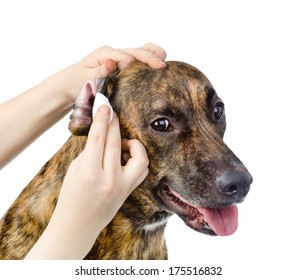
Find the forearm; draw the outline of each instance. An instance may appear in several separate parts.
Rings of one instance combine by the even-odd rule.
[[[91,249],[95,241],[101,230],[99,227],[95,226],[95,229],[92,220],[88,223],[70,220],[62,217],[53,217],[45,231],[25,258],[27,260],[37,260],[35,259],[44,260],[74,260],[83,259]]]
[[[69,112],[73,105],[74,101],[70,96],[60,91],[64,88],[63,82],[65,75],[70,75],[74,66],[72,66],[52,76],[43,81],[39,84],[14,98],[0,105],[0,129],[1,133],[0,144],[0,169],[4,166],[16,156],[31,143],[45,131]]]

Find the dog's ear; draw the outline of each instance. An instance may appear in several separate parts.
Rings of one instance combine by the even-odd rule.
[[[106,78],[102,89],[101,92],[104,95],[109,99],[111,99],[111,97],[114,93],[116,91],[117,83],[118,79],[116,75],[112,75]]]

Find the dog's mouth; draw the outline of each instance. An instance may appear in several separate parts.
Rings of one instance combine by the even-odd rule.
[[[168,186],[162,184],[158,190],[158,195],[168,210],[175,213],[179,215],[188,226],[195,230],[205,234],[214,235],[224,236],[233,234],[236,230],[238,226],[238,210],[235,204],[227,207],[219,208],[214,208],[200,207],[193,205],[189,203],[177,193]]]

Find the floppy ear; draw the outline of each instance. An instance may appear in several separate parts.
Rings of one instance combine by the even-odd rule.
[[[72,114],[70,116],[70,120],[69,127],[68,127],[72,134],[78,136],[87,136],[92,122],[92,109],[94,101],[94,98],[93,91],[91,83],[87,82],[82,88],[80,93],[75,102]]]
[[[96,93],[101,91],[104,85],[105,79],[99,78],[98,79],[90,80],[85,83],[82,88],[76,100],[74,105],[74,109],[70,117],[69,129],[73,135],[80,136],[87,136],[93,119],[93,107]]]

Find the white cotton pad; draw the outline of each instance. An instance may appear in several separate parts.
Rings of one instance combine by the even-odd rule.
[[[93,116],[94,116],[100,106],[104,105],[108,105],[110,109],[110,118],[109,123],[110,123],[113,117],[113,109],[107,98],[102,94],[98,92],[98,93],[95,94],[95,99],[93,107]]]

